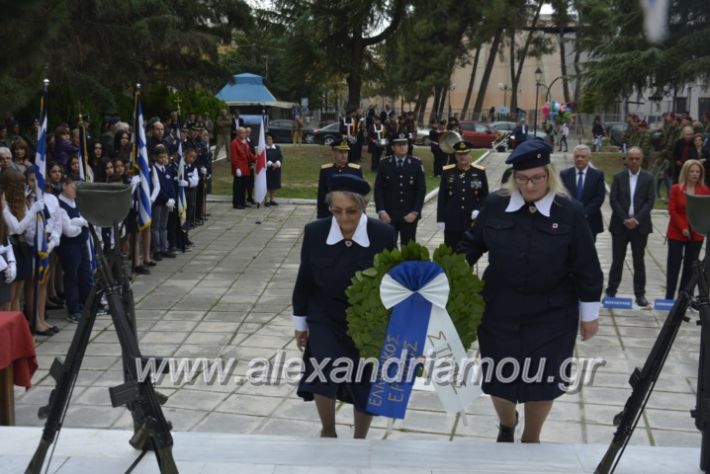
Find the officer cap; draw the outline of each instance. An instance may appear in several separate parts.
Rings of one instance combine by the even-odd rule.
[[[406,134],[402,133],[400,133],[397,137],[392,140],[393,145],[394,144],[401,143],[408,143],[408,139]]]
[[[348,150],[350,149],[348,141],[345,139],[340,140],[342,141],[333,141],[331,145],[334,150]]]
[[[466,153],[470,151],[474,148],[472,143],[465,141],[458,141],[453,147],[455,153]]]
[[[356,193],[365,196],[370,192],[370,186],[368,182],[358,176],[350,174],[336,174],[329,178],[328,183],[328,191],[347,191]]]
[[[550,163],[550,156],[552,149],[548,143],[538,139],[527,140],[518,145],[505,161],[506,164],[512,164],[514,170],[525,170],[534,168],[544,166]]]

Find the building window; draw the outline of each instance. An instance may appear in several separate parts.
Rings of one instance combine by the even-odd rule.
[[[684,113],[684,112],[688,111],[688,102],[686,97],[676,97],[674,100],[674,112],[680,114]]]

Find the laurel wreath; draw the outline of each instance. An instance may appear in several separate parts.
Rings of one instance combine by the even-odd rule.
[[[411,240],[407,245],[400,249],[382,251],[374,257],[374,266],[355,274],[346,292],[350,306],[345,313],[348,323],[348,333],[359,350],[361,357],[379,357],[385,338],[391,310],[385,308],[380,300],[379,289],[383,276],[397,265],[405,261],[432,261],[442,267],[448,279],[450,288],[449,298],[446,307],[465,349],[468,350],[477,337],[476,331],[483,315],[484,303],[481,293],[484,284],[471,270],[463,255],[454,253],[449,247],[443,244],[438,247],[431,258],[426,247]]]

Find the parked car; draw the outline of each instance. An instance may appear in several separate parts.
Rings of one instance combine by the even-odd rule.
[[[270,120],[268,126],[268,131],[274,136],[274,142],[281,143],[291,143],[292,141],[293,120],[285,119],[276,119],[274,120]],[[303,143],[313,143],[313,129],[309,128],[303,128]]]
[[[429,146],[430,144],[429,131],[431,130],[428,128],[422,128],[418,127],[417,130],[417,136],[415,142],[416,145]]]
[[[330,146],[333,142],[342,138],[342,134],[340,132],[340,122],[333,122],[322,127],[314,129],[312,133],[313,135],[313,143],[321,144]]]
[[[489,124],[471,121],[460,121],[461,133],[464,139],[465,140],[471,142],[475,148],[491,148],[492,144],[498,140],[499,134],[497,130]]]
[[[529,130],[527,134],[527,139],[529,140],[535,137],[549,143],[548,135],[543,131],[539,130],[535,133],[533,130]],[[508,148],[513,149],[517,146],[517,142],[514,135],[511,135],[508,142]]]
[[[517,125],[515,122],[509,121],[496,121],[489,124],[499,132],[503,133],[507,135],[513,131]]]

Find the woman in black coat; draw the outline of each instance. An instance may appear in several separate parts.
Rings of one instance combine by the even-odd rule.
[[[276,191],[281,188],[281,169],[283,158],[280,147],[273,142],[273,136],[270,134],[266,134],[265,138],[266,142],[267,164],[266,173],[266,177],[268,197],[268,201],[265,202],[264,206],[279,205],[274,199],[275,190]]]
[[[486,306],[478,332],[478,337],[482,360],[487,362],[482,390],[490,395],[500,421],[498,442],[513,442],[517,419],[516,404],[525,404],[525,425],[521,442],[539,443],[540,432],[554,400],[565,392],[570,376],[570,364],[578,331],[586,341],[597,332],[603,276],[591,232],[580,203],[568,197],[549,158],[552,148],[541,140],[527,140],[518,146],[505,162],[513,165],[512,178],[500,192],[489,195],[472,229],[466,233],[458,248],[472,265],[487,251],[489,263],[483,275]]]
[[[352,361],[352,366],[357,368],[360,359],[358,351],[347,331],[346,309],[348,305],[345,292],[356,272],[371,267],[375,255],[383,250],[397,247],[393,227],[364,215],[370,185],[361,178],[347,173],[330,177],[326,199],[332,215],[306,225],[301,253],[301,261],[292,299],[296,343],[299,349],[304,351],[305,370],[298,387],[298,394],[306,401],[315,400],[322,426],[321,437],[336,437],[335,422],[336,399],[354,405],[354,438],[365,438],[373,416],[366,411],[371,375],[368,370],[364,370],[360,381],[351,378],[345,382],[332,380],[336,374],[342,377],[343,366],[336,363],[327,364],[323,370],[325,381],[314,370],[314,363],[320,365],[328,357],[332,362],[341,357]]]

